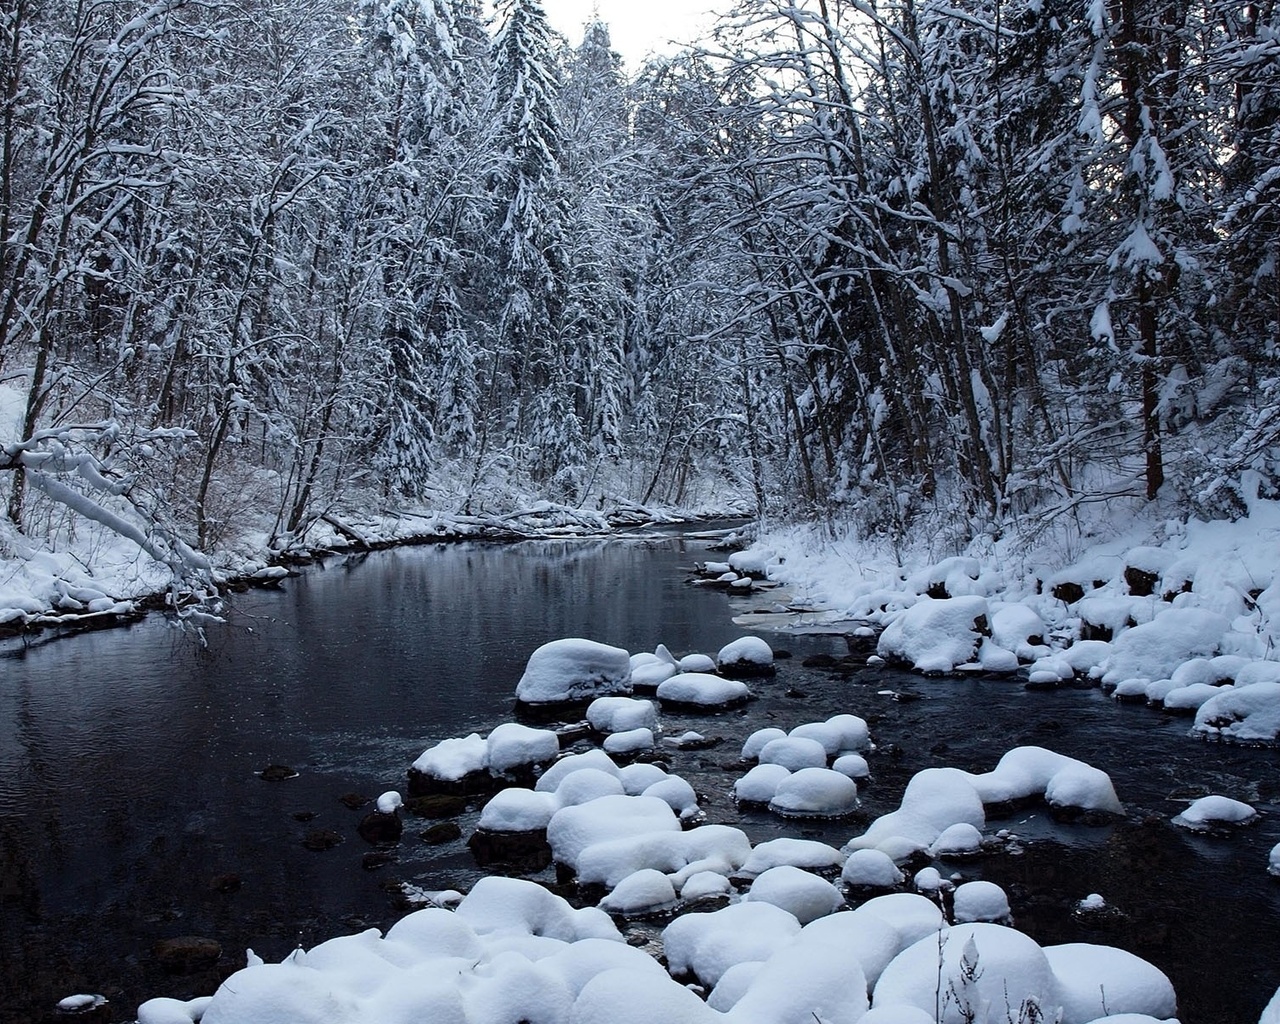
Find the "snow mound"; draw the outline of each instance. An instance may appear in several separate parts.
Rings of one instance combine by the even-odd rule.
[[[845,859],[839,850],[819,841],[789,837],[782,837],[761,843],[753,848],[740,869],[741,876],[753,878],[775,867],[787,865],[810,870],[827,870],[839,868]]]
[[[792,734],[784,737],[770,740],[759,753],[760,764],[778,764],[793,772],[805,768],[825,768],[827,764],[828,754],[822,743],[815,739],[798,736]]]
[[[646,867],[671,875],[673,885],[679,888],[694,874],[711,871],[727,877],[741,866],[750,854],[750,841],[741,830],[728,825],[711,824],[684,831],[638,831],[633,835],[599,841],[585,848],[577,860],[578,879],[585,884],[602,884],[609,888],[618,884],[626,877]]]
[[[1106,773],[1075,759],[1038,747],[1016,747],[1004,755],[992,772],[971,776],[983,804],[1014,802],[1041,795],[1053,807],[1122,814],[1123,808]]]
[[[559,703],[610,695],[627,695],[632,691],[630,654],[622,649],[585,639],[565,638],[544,644],[532,653],[516,689],[516,699],[529,704]]]
[[[601,697],[593,701],[587,708],[586,717],[591,728],[598,732],[607,734],[645,728],[656,731],[658,726],[657,710],[651,701],[624,697]]]
[[[749,675],[768,674],[773,671],[773,652],[768,643],[759,637],[745,636],[733,641],[721,648],[716,657],[717,668],[722,672],[733,675]]]
[[[1271,744],[1280,739],[1280,682],[1256,682],[1245,686],[1237,685],[1211,697],[1200,706],[1195,718],[1194,731],[1208,738],[1251,744]]]
[[[756,878],[743,900],[750,902],[765,902],[781,908],[791,914],[803,925],[834,912],[845,904],[840,892],[831,882],[795,866],[781,865],[766,870]]]
[[[874,989],[873,1007],[907,1006],[934,1013],[942,992],[940,1024],[1003,1024],[1009,1019],[1018,1019],[1020,1009],[1032,1004],[1045,1011],[1044,1018],[1052,1021],[1057,1004],[1057,979],[1044,952],[1031,938],[1010,928],[994,924],[959,924],[938,935],[927,936],[900,953],[885,969]]]
[[[860,849],[852,852],[848,857],[843,867],[841,878],[842,883],[849,887],[889,889],[896,888],[904,882],[905,878],[891,857],[877,849]]]
[[[1062,1024],[1083,1024],[1124,1014],[1146,1015],[1158,1019],[1172,1018],[1176,1012],[1176,996],[1172,985],[1166,975],[1153,965],[1122,949],[1085,943],[1046,946],[1043,951],[1057,980],[1056,998],[1062,1005]]]
[[[1006,924],[1011,922],[1011,911],[1007,896],[1001,887],[991,882],[981,880],[964,883],[958,886],[954,893],[954,918],[957,923],[985,922]]]
[[[479,829],[496,832],[519,832],[541,830],[546,828],[560,804],[552,794],[517,788],[500,790],[484,805],[478,824]]]
[[[742,760],[756,760],[765,746],[773,740],[785,738],[788,734],[782,729],[775,727],[768,727],[756,730],[749,735],[743,745],[741,752]]]
[[[725,679],[709,673],[679,673],[660,683],[657,689],[657,698],[662,702],[703,707],[720,707],[744,702],[750,698],[751,694],[747,686],[739,680]]]
[[[422,753],[411,765],[414,770],[430,777],[447,781],[458,781],[473,773],[483,771],[488,767],[488,744],[477,732],[465,737],[444,739]]]
[[[680,821],[666,802],[654,797],[610,795],[600,797],[578,805],[563,807],[554,814],[547,827],[547,835],[555,860],[577,871],[580,857],[585,849],[597,843],[657,832],[680,832]]]
[[[605,752],[612,755],[630,755],[653,749],[655,742],[654,732],[649,728],[636,728],[630,730],[615,732],[606,737],[603,744]]]
[[[668,910],[674,907],[677,901],[675,889],[666,874],[651,868],[643,868],[622,879],[615,888],[600,901],[600,908],[614,914],[626,917],[648,915]]]
[[[761,764],[752,768],[734,784],[734,798],[740,802],[767,804],[772,801],[780,784],[791,775],[791,771],[782,765],[770,764]]]
[[[1195,831],[1205,831],[1218,826],[1231,826],[1249,824],[1256,820],[1259,816],[1257,811],[1247,803],[1218,795],[1210,795],[1194,801],[1181,813],[1172,819],[1174,824]]]
[[[882,633],[876,650],[883,657],[907,663],[919,671],[929,673],[950,673],[959,665],[973,660],[980,641],[986,630],[988,607],[986,599],[978,595],[936,600],[925,597],[898,615]]]
[[[503,723],[491,731],[486,740],[487,766],[493,774],[504,774],[517,767],[550,762],[559,755],[559,739],[553,731],[533,728],[515,723]]]
[[[769,810],[786,817],[830,818],[850,814],[859,805],[857,786],[848,776],[824,767],[805,767],[779,781],[769,802]]]
[[[747,961],[765,961],[799,934],[801,926],[792,914],[770,903],[756,901],[734,904],[714,912],[686,914],[672,922],[663,932],[663,944],[672,976],[692,974],[704,985],[714,986],[729,968]]]
[[[1170,608],[1148,622],[1123,632],[1113,643],[1111,655],[1103,665],[1102,685],[1113,685],[1123,680],[1137,678],[1151,680],[1170,677],[1182,663],[1196,657],[1206,657],[1216,654],[1230,625],[1223,616],[1198,608]]]

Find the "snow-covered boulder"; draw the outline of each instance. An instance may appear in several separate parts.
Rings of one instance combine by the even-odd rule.
[[[773,652],[767,642],[756,636],[746,636],[733,641],[721,648],[716,659],[718,670],[725,675],[736,677],[751,677],[771,675],[775,672]]]
[[[1207,657],[1216,654],[1230,625],[1225,618],[1215,613],[1197,608],[1172,608],[1145,623],[1123,632],[1114,642],[1111,654],[1103,666],[1102,682],[1104,686],[1113,685],[1125,679],[1140,678],[1151,680],[1170,677],[1182,663],[1196,657]]]
[[[842,869],[841,880],[843,884],[852,888],[894,889],[901,885],[906,879],[891,857],[877,849],[860,849],[852,852],[848,857]]]
[[[554,795],[521,788],[510,788],[499,791],[487,802],[481,812],[478,827],[491,832],[522,832],[545,830],[553,815],[560,808]]]
[[[878,849],[900,863],[918,852],[927,850],[947,828],[963,821],[979,829],[986,824],[983,802],[969,774],[954,768],[929,768],[916,773],[906,787],[899,808],[876,819],[861,836],[851,839],[845,848],[848,852],[859,849]]]
[[[619,778],[621,773],[619,768],[605,752],[593,749],[579,754],[569,754],[555,761],[538,779],[534,788],[540,792],[556,792],[565,778],[576,772],[589,769],[603,772]]]
[[[864,1017],[867,1006],[865,975],[861,968],[858,951],[850,946],[824,942],[816,933],[807,934],[803,929],[795,941],[782,947],[752,972],[746,989],[734,1002],[732,1010],[726,1015],[733,1024],[813,1024],[817,1020],[827,1024],[856,1024]]]
[[[673,908],[678,900],[675,889],[666,874],[652,868],[643,868],[627,876],[608,894],[599,903],[600,908],[610,913],[626,917],[644,916],[664,912]]]
[[[805,768],[823,768],[827,766],[828,754],[822,743],[817,740],[801,736],[797,736],[793,734],[769,741],[759,753],[760,764],[779,764],[793,772]]]
[[[741,752],[742,760],[754,760],[758,758],[765,745],[775,739],[785,738],[788,734],[782,729],[775,727],[764,727],[751,733],[744,742]]]
[[[555,813],[548,824],[547,835],[555,860],[577,871],[579,858],[588,847],[601,842],[657,832],[678,832],[682,829],[679,820],[666,802],[654,797],[612,795],[597,798],[586,803],[562,808]]]
[[[831,766],[832,770],[839,772],[856,781],[870,779],[870,768],[866,758],[858,754],[845,754],[835,759]]]
[[[566,638],[544,644],[532,653],[516,689],[516,699],[529,704],[547,704],[569,702],[610,695],[628,695],[632,688],[630,655],[622,649],[586,639]]]
[[[603,747],[607,754],[618,756],[634,755],[645,751],[652,750],[655,744],[655,738],[652,730],[648,728],[638,728],[610,734],[604,739]]]
[[[1274,744],[1280,737],[1280,682],[1259,682],[1243,686],[1238,681],[1236,686],[1214,695],[1202,704],[1196,714],[1194,731],[1207,738],[1250,744]]]
[[[555,759],[560,752],[559,739],[553,731],[508,722],[501,724],[492,730],[486,739],[486,747],[488,767],[493,774],[504,774],[516,768],[548,763]]]
[[[755,846],[739,871],[743,877],[753,878],[775,867],[787,865],[812,871],[833,870],[839,868],[845,860],[844,855],[837,849],[819,841],[789,837],[780,837]]]
[[[677,669],[681,672],[690,672],[713,673],[716,669],[716,661],[708,655],[699,653],[692,653],[678,660]]]
[[[747,686],[739,680],[722,678],[718,676],[702,673],[679,673],[659,684],[656,694],[659,702],[708,708],[726,707],[743,703],[751,698],[751,693]]]
[[[734,784],[734,798],[740,802],[768,804],[773,799],[781,782],[791,775],[791,771],[782,765],[762,764],[752,768]]]
[[[1047,629],[1041,617],[1030,607],[1021,603],[1010,603],[994,606],[991,615],[991,639],[996,645],[1014,653],[1020,660],[1031,661],[1046,653],[1045,640]]]
[[[955,858],[972,856],[982,852],[983,839],[981,831],[968,822],[958,822],[943,830],[927,851],[932,858]]]
[[[412,767],[422,773],[446,780],[459,780],[468,774],[485,770],[488,765],[488,748],[484,739],[476,732],[465,737],[449,738],[441,741],[429,748],[413,763]]]
[[[1044,1019],[1053,1020],[1057,1009],[1058,982],[1046,956],[1034,940],[1015,930],[994,923],[958,924],[938,935],[925,937],[899,954],[886,968],[875,986],[873,1005],[876,1009],[902,1005],[933,1013],[940,1009],[939,1024],[1003,1024],[1010,1019],[1017,1019],[1022,1009],[1032,1003],[1043,1012]]]
[[[729,968],[746,961],[765,961],[799,934],[801,926],[792,914],[767,902],[743,902],[709,913],[692,913],[677,918],[663,931],[663,944],[671,975],[693,974],[704,985],[714,986]]]
[[[1157,1021],[1172,1018],[1176,1012],[1176,994],[1167,976],[1155,966],[1122,949],[1086,943],[1045,946],[1043,951],[1057,980],[1056,998],[1062,1005],[1062,1024],[1085,1024],[1099,1020],[1111,1020],[1125,1014],[1144,1015]]]
[[[798,770],[779,782],[769,803],[769,810],[785,817],[825,818],[841,817],[854,811],[858,805],[857,785],[849,777],[828,768],[809,767]]]
[[[980,880],[963,883],[956,888],[954,894],[954,918],[957,923],[985,922],[1006,924],[1011,923],[1011,911],[1007,896],[1001,887],[989,881]]]
[[[883,657],[907,663],[919,671],[929,673],[946,673],[973,660],[982,637],[989,631],[988,608],[986,599],[977,595],[939,600],[924,598],[901,613],[881,634],[876,651]]]
[[[634,729],[645,728],[656,731],[658,726],[657,710],[652,701],[625,697],[601,697],[593,701],[587,708],[586,717],[591,728],[600,733],[626,732]]]
[[[1216,827],[1244,825],[1253,823],[1259,816],[1257,811],[1247,803],[1219,795],[1211,795],[1193,801],[1185,810],[1172,819],[1174,824],[1195,831],[1207,831]]]
[[[1123,809],[1108,775],[1100,770],[1075,759],[1038,747],[1027,746],[1015,748],[1006,753],[992,772],[970,776],[983,804],[1007,804],[1041,796],[1055,809],[1087,811],[1109,814],[1122,814]]]
[[[770,903],[789,912],[803,925],[844,907],[844,900],[839,890],[829,881],[795,866],[781,865],[767,869],[755,879],[744,900]]]

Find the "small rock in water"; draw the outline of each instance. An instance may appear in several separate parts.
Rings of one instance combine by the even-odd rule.
[[[444,821],[431,826],[420,833],[421,840],[430,845],[439,845],[459,839],[462,835],[462,830],[456,822],[450,821]]]
[[[213,891],[224,894],[230,894],[239,891],[242,886],[241,877],[233,873],[219,874],[210,879],[209,888]]]
[[[215,940],[197,936],[183,936],[157,941],[152,948],[152,954],[163,969],[171,973],[185,974],[211,967],[216,964],[222,953],[221,945]]]
[[[357,810],[369,803],[369,798],[359,794],[353,793],[348,793],[338,797],[339,802],[351,810]]]
[[[317,852],[327,851],[340,844],[343,840],[341,834],[331,829],[315,829],[308,832],[301,842],[309,850]]]
[[[367,871],[376,870],[395,862],[397,858],[394,851],[384,850],[365,853],[362,858],[362,868]]]
[[[467,801],[465,797],[448,794],[432,794],[427,796],[411,797],[405,804],[405,809],[414,816],[432,819],[456,817],[466,811]]]
[[[258,773],[261,778],[267,781],[283,781],[299,777],[299,773],[294,769],[288,766],[276,764],[272,764],[264,768]]]
[[[362,818],[357,827],[359,835],[368,842],[373,844],[398,842],[403,832],[403,823],[394,811],[389,813],[376,809]]]

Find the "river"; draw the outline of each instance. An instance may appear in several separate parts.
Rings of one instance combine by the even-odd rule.
[[[228,624],[210,629],[206,648],[155,616],[132,627],[0,652],[0,1022],[40,1022],[61,996],[98,991],[111,999],[112,1021],[125,1021],[148,996],[209,994],[217,974],[168,975],[151,954],[157,940],[188,934],[219,940],[226,972],[251,948],[268,960],[352,929],[389,926],[403,910],[399,882],[429,890],[470,885],[478,871],[462,841],[428,847],[411,820],[393,863],[369,870],[355,826],[368,806],[352,809],[340,799],[402,788],[405,768],[427,745],[510,719],[514,686],[532,649],[561,636],[586,636],[638,651],[663,643],[677,653],[714,651],[740,634],[725,595],[685,585],[689,565],[708,556],[703,542],[674,536],[639,541],[440,545],[331,560],[274,590],[237,595]],[[1108,770],[1129,813],[1125,823],[1104,829],[1060,825],[1037,813],[993,824],[1023,836],[1022,851],[962,865],[965,877],[986,877],[1007,887],[1018,924],[1041,942],[1094,941],[1127,947],[1169,973],[1179,993],[1183,1024],[1251,1024],[1280,981],[1280,885],[1265,874],[1266,852],[1280,837],[1280,777],[1275,752],[1205,746],[1187,737],[1187,721],[1113,703],[1095,690],[1030,693],[1008,680],[927,680],[890,670],[864,670],[846,677],[800,664],[806,655],[846,651],[840,636],[764,636],[793,653],[745,711],[719,716],[664,715],[669,734],[691,727],[725,739],[715,750],[675,754],[672,767],[707,795],[709,820],[740,824],[757,840],[788,831],[840,844],[861,827],[856,823],[788,827],[765,812],[740,815],[728,797],[739,744],[757,726],[798,724],[848,710],[867,718],[880,749],[870,757],[876,781],[863,794],[867,817],[893,808],[913,771],[942,764],[986,771],[1011,746],[1035,742]],[[1263,823],[1226,838],[1191,837],[1168,824],[1187,798],[1208,791],[1250,800],[1263,812]],[[1119,913],[1100,921],[1071,914],[1073,902],[1100,891]],[[307,850],[301,840],[313,829],[331,829],[345,840],[324,853]],[[269,764],[289,765],[299,777],[272,783],[257,774]]]

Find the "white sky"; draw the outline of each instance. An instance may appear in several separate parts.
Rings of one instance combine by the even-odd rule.
[[[710,13],[715,8],[724,9],[730,5],[729,0],[543,0],[543,7],[553,28],[566,36],[574,46],[581,42],[584,25],[593,18],[593,11],[609,26],[614,49],[620,53],[630,70],[636,70],[650,53],[675,52],[680,47],[669,42],[686,43],[699,39],[714,21]]]

